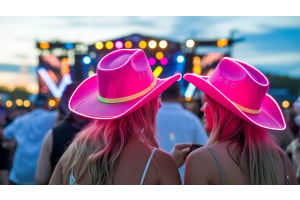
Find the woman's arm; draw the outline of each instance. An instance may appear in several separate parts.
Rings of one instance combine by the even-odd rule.
[[[65,183],[63,182],[62,165],[63,159],[61,158],[58,162],[53,172],[49,182],[49,185],[62,185]]]
[[[35,175],[35,180],[37,184],[42,185],[48,184],[49,181],[51,176],[52,170],[50,159],[50,157],[52,150],[52,130],[49,130],[45,137],[44,138],[41,150],[39,155],[38,162]]]

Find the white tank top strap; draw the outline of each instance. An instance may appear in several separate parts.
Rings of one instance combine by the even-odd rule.
[[[157,148],[153,148],[153,149],[149,157],[143,173],[143,175],[140,182],[140,185],[143,185],[144,180],[148,170],[150,164],[153,156]]]

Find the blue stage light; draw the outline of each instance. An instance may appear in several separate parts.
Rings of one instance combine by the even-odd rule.
[[[90,64],[91,62],[91,58],[89,56],[85,56],[82,58],[82,62],[85,64]]]
[[[65,43],[65,47],[66,49],[70,49],[74,48],[74,47],[73,43]]]
[[[183,63],[185,61],[185,57],[183,55],[179,55],[176,57],[176,61],[179,63]]]

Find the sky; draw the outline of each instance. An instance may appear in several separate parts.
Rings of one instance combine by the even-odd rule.
[[[97,41],[103,41],[120,37],[135,33],[162,38],[182,43],[190,38],[201,40],[222,38],[223,37],[228,38],[233,30],[235,38],[245,38],[242,42],[236,43],[233,47],[231,56],[235,58],[246,62],[256,67],[264,72],[300,78],[300,16],[216,16],[212,15],[204,16],[180,16],[180,11],[176,17],[176,12],[169,15],[171,16],[148,16],[144,15],[130,16],[123,15],[119,16],[75,16],[14,16],[14,13],[9,13],[5,16],[0,16],[0,85],[5,85],[13,87],[16,85],[24,85],[24,83],[29,87],[35,87],[37,79],[35,69],[38,63],[38,52],[35,46],[35,41],[48,41],[81,42],[91,44]]]

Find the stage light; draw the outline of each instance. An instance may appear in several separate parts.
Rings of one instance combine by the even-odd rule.
[[[52,94],[55,98],[60,98],[62,94],[62,93],[67,85],[72,83],[72,80],[70,74],[65,74],[62,78],[58,86],[58,87],[49,74],[45,68],[39,68],[38,70],[38,74],[42,77],[44,82],[45,82],[47,87],[48,87]]]
[[[164,56],[164,53],[160,51],[158,51],[155,56],[157,60],[161,60]]]
[[[200,66],[201,65],[201,61],[199,56],[195,56],[193,59],[193,65],[199,65]]]
[[[150,65],[152,66],[156,64],[156,59],[152,57],[151,56],[148,60]]]
[[[154,40],[150,40],[148,43],[149,48],[153,49],[156,48],[157,44],[158,43]]]
[[[120,49],[123,48],[123,44],[122,41],[116,41],[115,43],[115,47],[116,49]]]
[[[65,48],[68,49],[73,49],[74,47],[73,43],[65,43]]]
[[[93,59],[95,59],[97,57],[97,53],[93,51],[92,50],[89,54],[89,56]]]
[[[82,59],[82,61],[83,63],[88,65],[89,64],[91,63],[91,58],[88,56],[84,56]]]
[[[200,75],[202,71],[201,67],[199,66],[201,65],[194,65],[193,68],[193,72],[198,75]]]
[[[141,49],[143,49],[147,47],[147,42],[143,40],[141,40],[138,44]]]
[[[28,100],[24,100],[23,104],[25,108],[26,106],[27,108],[30,107],[30,101]]]
[[[98,50],[102,50],[104,46],[103,42],[99,42],[101,41],[95,43],[95,48]]]
[[[23,100],[19,99],[15,99],[17,100],[15,101],[17,106],[21,107],[23,104]]]
[[[51,107],[55,107],[56,103],[57,102],[53,99],[50,99],[48,102],[48,106]]]
[[[220,48],[222,48],[228,45],[228,40],[226,39],[221,39],[217,40],[217,46]]]
[[[160,77],[158,76],[162,73],[163,69],[162,66],[158,66],[154,69],[153,73],[154,77],[157,77],[155,78]]]
[[[196,87],[191,83],[189,83],[186,89],[185,94],[185,98],[187,99],[191,99],[192,98],[194,93],[196,89]]]
[[[13,102],[11,100],[7,100],[5,103],[6,107],[9,108],[13,106]]]
[[[112,41],[108,41],[105,43],[105,47],[109,50],[113,48],[114,46],[113,42]]]
[[[124,45],[125,47],[125,48],[129,49],[132,48],[133,45],[131,41],[126,41]]]
[[[176,58],[177,63],[183,63],[185,61],[185,57],[182,55],[178,55]]]
[[[189,48],[193,48],[195,45],[195,41],[191,39],[190,39],[186,41],[186,47]]]
[[[163,49],[164,49],[168,46],[168,42],[165,40],[161,40],[159,43],[159,47]]]
[[[62,58],[61,61],[61,73],[62,75],[69,74],[70,73],[69,64],[68,58]]]
[[[47,42],[41,42],[39,45],[41,49],[49,49],[50,48],[50,44]]]
[[[94,75],[96,73],[94,71],[90,70],[89,69],[88,74],[89,77]]]
[[[290,106],[290,102],[288,100],[284,100],[283,102],[282,100],[282,107],[286,109]]]
[[[163,57],[160,61],[162,65],[167,65],[168,61],[169,60],[165,57]]]

